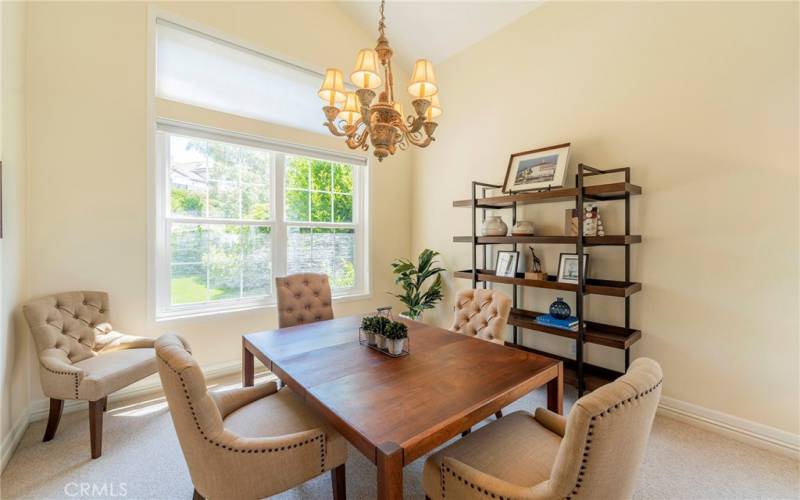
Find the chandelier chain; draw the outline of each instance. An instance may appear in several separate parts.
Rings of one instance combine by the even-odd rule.
[[[384,15],[385,0],[381,0],[380,9],[379,32],[381,36],[385,36],[385,13]]]

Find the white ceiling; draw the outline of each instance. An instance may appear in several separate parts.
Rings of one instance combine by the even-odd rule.
[[[395,53],[397,61],[405,72],[410,73],[414,60],[422,58],[430,59],[435,63],[441,62],[501,29],[540,5],[541,1],[416,1],[388,0],[385,7],[386,23],[386,34]],[[377,25],[379,17],[379,0],[371,1],[339,1],[342,7],[366,32],[377,35]]]

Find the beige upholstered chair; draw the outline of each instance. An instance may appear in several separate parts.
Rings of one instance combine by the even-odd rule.
[[[479,338],[503,345],[505,338],[505,331],[511,308],[511,300],[508,296],[501,292],[489,289],[467,289],[459,292],[456,297],[454,320],[450,330],[454,332]]]
[[[46,396],[50,398],[50,414],[43,441],[49,441],[54,437],[62,413],[64,399],[89,400],[91,455],[94,459],[101,455],[103,414],[109,394],[156,372],[157,368],[152,339],[127,335],[114,331],[109,321],[109,296],[103,292],[77,291],[58,294],[34,301],[23,307],[23,312],[35,341],[39,360],[41,385]]]
[[[493,422],[429,457],[424,468],[424,487],[427,497],[434,499],[545,499],[580,498],[615,499],[630,498],[634,491],[637,469],[641,463],[661,392],[662,373],[658,363],[642,357],[633,363],[625,375],[579,399],[574,405],[567,419],[539,407],[534,415],[520,411]]]
[[[188,345],[177,335],[164,335],[155,342],[160,375],[172,418],[195,489],[195,498],[230,499],[256,499],[266,497],[290,489],[331,469],[334,498],[345,498],[345,466],[347,447],[344,438],[318,416],[306,407],[301,399],[286,388],[278,391],[274,382],[257,386],[209,394],[202,372],[190,353]]]
[[[300,273],[276,279],[278,311],[280,328],[288,327],[317,321],[333,319],[332,298],[328,277],[326,274]]]

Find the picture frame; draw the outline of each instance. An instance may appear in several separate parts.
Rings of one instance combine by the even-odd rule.
[[[503,193],[531,191],[563,186],[569,159],[570,143],[566,143],[557,145],[511,154],[503,186]]]
[[[519,259],[519,251],[509,251],[501,250],[497,252],[495,275],[505,277],[516,277],[517,268]]]
[[[563,283],[578,284],[578,255],[571,253],[560,253],[557,282]],[[584,254],[583,265],[583,274],[584,280],[587,278],[589,254]]]

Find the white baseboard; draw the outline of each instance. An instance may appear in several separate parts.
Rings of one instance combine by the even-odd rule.
[[[17,447],[29,423],[29,411],[25,411],[13,424],[9,431],[4,437],[0,446],[0,471],[4,470],[7,464]]]
[[[724,435],[748,444],[773,451],[796,460],[800,460],[800,435],[792,433],[689,403],[671,398],[662,396],[659,405],[659,414],[692,425]]]

